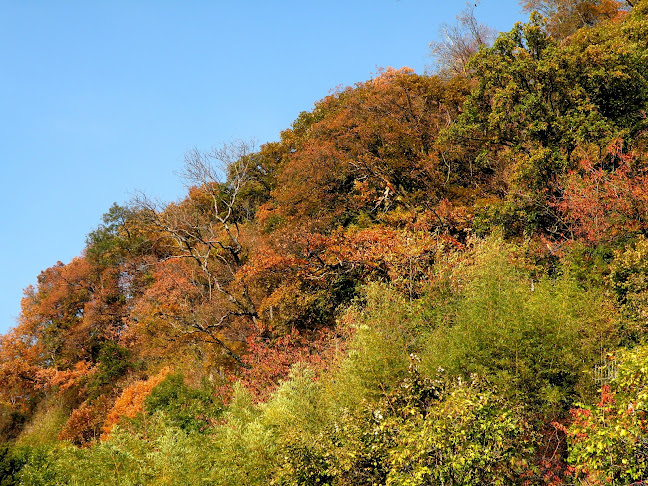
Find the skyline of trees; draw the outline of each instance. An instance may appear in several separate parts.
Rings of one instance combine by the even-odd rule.
[[[473,39],[468,50],[436,46],[442,58],[437,75],[420,75],[407,68],[382,70],[372,79],[333,92],[295,120],[278,141],[260,146],[239,140],[208,152],[189,151],[182,174],[188,192],[181,201],[162,205],[143,193],[124,206],[113,205],[86,241],[85,252],[67,264],[59,262],[39,274],[37,285],[26,290],[18,325],[0,339],[0,480],[9,484],[293,484],[555,484],[621,484],[646,479],[645,360],[647,253],[646,201],[648,74],[648,3],[593,1],[525,2],[545,12],[488,42],[470,7],[449,37]],[[594,372],[603,366],[613,372],[603,383]]]

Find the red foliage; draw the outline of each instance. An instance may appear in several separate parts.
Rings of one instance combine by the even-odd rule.
[[[246,364],[250,365],[250,369],[243,369],[236,375],[230,373],[229,378],[232,382],[238,380],[243,386],[249,390],[257,401],[262,401],[268,398],[281,382],[286,379],[292,366],[297,363],[303,363],[316,370],[322,370],[331,360],[333,354],[340,351],[340,344],[333,331],[324,329],[319,331],[315,331],[307,335],[294,330],[290,333],[275,339],[269,339],[260,333],[255,333],[248,338],[248,353],[245,357]],[[230,387],[224,387],[221,392],[222,397],[227,398],[230,391]]]
[[[609,146],[604,156],[594,160],[589,157],[583,159],[578,170],[570,172],[566,178],[563,198],[557,206],[560,210],[574,235],[592,242],[606,241],[627,234],[648,231],[648,168],[646,164],[646,154],[623,153],[623,141],[617,140]]]

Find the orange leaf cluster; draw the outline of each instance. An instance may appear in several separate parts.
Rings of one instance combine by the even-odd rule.
[[[83,379],[93,374],[97,369],[90,363],[86,361],[78,361],[72,369],[63,370],[59,370],[52,368],[44,369],[37,372],[37,377],[43,382],[44,386],[58,387],[61,391],[66,390],[78,384]]]
[[[108,414],[102,429],[103,433],[101,437],[104,440],[108,438],[114,426],[120,421],[122,417],[133,418],[143,410],[144,403],[147,398],[155,387],[159,384],[173,371],[171,367],[164,367],[155,375],[145,380],[140,380],[136,382],[124,389],[121,395],[117,400]]]
[[[76,445],[81,447],[88,446],[93,442],[101,437],[102,429],[110,404],[110,400],[106,397],[101,397],[93,402],[84,402],[80,406],[73,410],[70,417],[58,436],[59,440],[69,441]]]

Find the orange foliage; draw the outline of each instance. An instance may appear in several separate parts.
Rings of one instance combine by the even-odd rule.
[[[61,391],[66,390],[76,385],[84,379],[91,375],[96,371],[96,367],[86,361],[78,361],[72,369],[62,370],[51,368],[40,370],[35,374],[43,384],[47,386],[58,387]]]
[[[236,359],[239,351],[237,343],[245,339],[240,335],[247,330],[249,323],[244,317],[236,313],[231,302],[226,299],[225,294],[214,289],[192,260],[184,258],[166,260],[158,264],[154,273],[154,281],[137,301],[133,309],[131,327],[124,337],[142,356],[177,356],[185,345],[195,348],[196,344],[201,344],[201,352],[210,352],[208,348],[213,348],[216,357],[220,353],[220,361],[223,353]]]
[[[114,426],[120,421],[122,417],[132,418],[142,411],[146,399],[155,387],[163,381],[173,370],[169,367],[164,367],[155,375],[145,380],[140,380],[132,384],[123,390],[122,394],[117,400],[108,414],[102,429],[103,433],[101,437],[104,440],[108,438]]]
[[[87,446],[101,437],[102,429],[110,404],[110,400],[106,397],[101,397],[93,402],[84,402],[80,406],[73,410],[70,417],[61,431],[58,436],[59,440],[69,441],[78,446]]]
[[[316,119],[279,173],[277,188],[274,192],[277,215],[287,221],[305,228],[324,232],[338,224],[345,224],[362,212],[373,214],[402,206],[408,207],[426,201],[438,200],[451,180],[448,167],[435,147],[435,136],[452,121],[459,109],[462,88],[436,78],[416,75],[408,67],[397,70],[388,67],[374,79],[340,91],[318,103],[313,114]]]
[[[119,269],[94,264],[84,257],[77,257],[67,264],[59,263],[40,273],[36,287],[28,287],[21,303],[22,309],[17,326],[0,339],[0,399],[18,408],[29,408],[32,401],[37,400],[44,389],[55,387],[61,392],[83,384],[96,370],[94,365],[102,345],[108,340],[118,340],[124,323],[123,318],[128,313],[128,299],[124,298],[123,276]],[[78,392],[85,392],[82,386]]]

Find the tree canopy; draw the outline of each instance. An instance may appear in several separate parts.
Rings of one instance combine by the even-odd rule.
[[[494,38],[468,8],[433,51],[440,57],[437,72],[423,75],[405,67],[381,69],[373,78],[333,92],[297,117],[276,142],[260,145],[239,140],[208,151],[190,150],[181,172],[188,194],[168,205],[142,193],[125,204],[111,206],[77,258],[45,269],[25,292],[18,324],[0,339],[0,484],[198,484],[357,485],[492,484],[511,485],[628,484],[648,479],[646,456],[646,339],[648,308],[648,3],[583,0],[522,1],[531,18]]]

